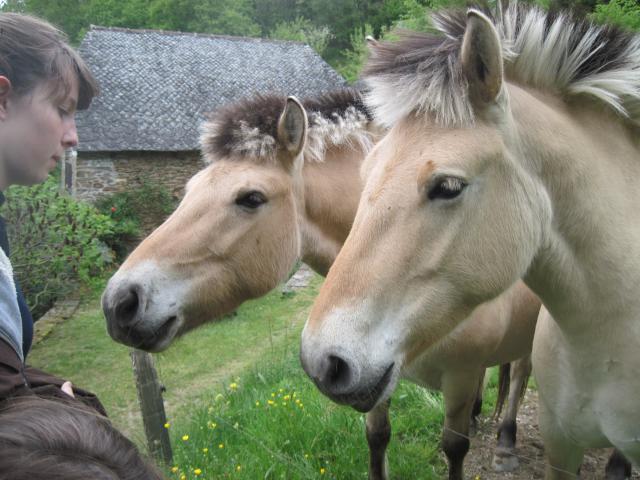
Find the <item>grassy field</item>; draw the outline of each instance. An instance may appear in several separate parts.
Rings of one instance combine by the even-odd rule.
[[[169,478],[182,479],[203,478],[274,479],[330,478],[357,479],[367,477],[368,452],[364,435],[364,416],[348,408],[336,406],[318,393],[298,364],[300,331],[322,280],[316,276],[310,287],[287,298],[278,291],[242,306],[234,317],[202,327],[176,342],[169,350],[154,356],[162,382],[166,387],[165,399],[175,462],[167,471]],[[97,290],[87,298],[74,317],[58,327],[32,351],[28,363],[58,375],[97,393],[105,405],[114,423],[140,446],[145,444],[128,349],[112,341],[106,333]],[[439,447],[443,416],[441,396],[408,384],[401,384],[392,401],[393,436],[389,451],[391,478],[443,478],[445,466]],[[490,388],[486,409],[490,410],[495,394]]]
[[[224,381],[263,359],[268,352],[283,351],[283,346],[294,346],[299,340],[299,333],[321,281],[320,277],[316,277],[309,288],[291,297],[283,297],[278,290],[254,302],[248,302],[239,309],[236,315],[215,324],[208,324],[175,342],[168,350],[154,357],[161,380],[166,387],[165,404],[170,417],[190,410],[212,392],[223,391]],[[112,341],[106,332],[105,322],[99,303],[102,286],[98,285],[93,292],[89,292],[76,315],[56,328],[44,341],[34,346],[28,358],[29,364],[60,376],[96,393],[102,401],[116,425],[140,444],[144,444],[143,431],[129,354],[130,349]]]

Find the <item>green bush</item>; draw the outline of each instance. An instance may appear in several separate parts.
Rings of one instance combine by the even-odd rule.
[[[143,235],[148,233],[148,228],[157,226],[177,207],[177,202],[164,186],[148,182],[144,182],[138,186],[122,192],[115,193],[102,197],[95,203],[95,207],[105,215],[109,216],[114,222],[113,232],[105,238],[106,242],[115,253],[118,260],[124,259],[132,245]]]
[[[16,277],[21,286],[34,317],[39,317],[51,307],[55,301],[77,288],[79,284],[88,282],[92,277],[100,275],[108,264],[112,262],[114,256],[102,240],[113,233],[113,223],[110,218],[97,212],[94,207],[59,192],[57,178],[51,177],[44,183],[30,188],[13,186],[6,191],[7,200],[1,211],[6,220],[8,237],[11,245],[11,259]]]
[[[609,3],[596,5],[592,18],[596,21],[602,23],[610,23],[632,30],[640,31],[640,6],[636,0],[611,0]]]

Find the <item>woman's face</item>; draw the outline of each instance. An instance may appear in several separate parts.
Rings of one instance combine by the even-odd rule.
[[[74,79],[70,90],[65,98],[52,97],[50,87],[47,83],[40,84],[29,94],[19,97],[9,95],[0,106],[0,176],[0,190],[12,184],[33,185],[44,181],[62,157],[65,149],[75,146],[78,142],[74,115],[78,98],[78,81]]]

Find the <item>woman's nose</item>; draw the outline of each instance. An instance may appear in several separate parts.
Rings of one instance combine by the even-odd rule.
[[[75,121],[73,118],[69,123],[63,134],[62,142],[64,149],[71,148],[77,146],[78,142],[78,136]]]

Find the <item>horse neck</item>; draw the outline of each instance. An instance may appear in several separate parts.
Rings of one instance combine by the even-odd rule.
[[[343,146],[328,147],[322,162],[305,162],[302,174],[303,178],[304,206],[300,216],[302,239],[302,259],[321,275],[326,275],[344,242],[350,230],[357,209],[362,187],[359,172],[360,165],[366,154],[361,146]]]
[[[640,278],[640,193],[635,180],[640,177],[640,143],[630,127],[612,113],[584,104],[566,105],[550,97],[528,95],[513,88],[511,94],[514,117],[523,119],[519,124],[522,158],[527,158],[525,167],[539,182],[552,205],[552,216],[545,235],[546,241],[533,262],[526,277],[527,282],[540,296],[560,325],[581,329],[590,319],[602,325],[602,321],[640,318],[640,305],[636,291]]]

